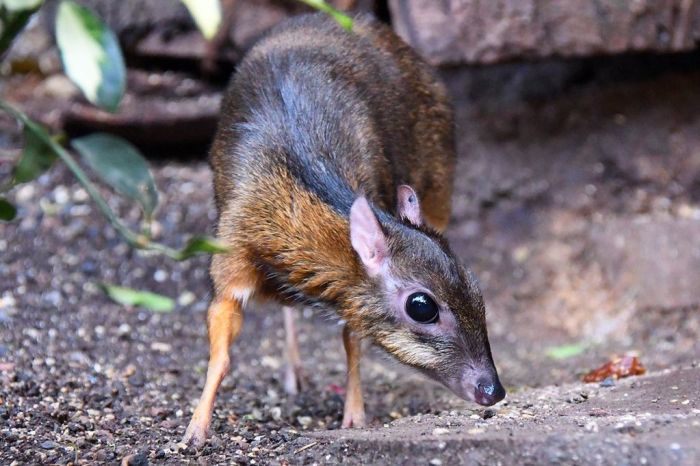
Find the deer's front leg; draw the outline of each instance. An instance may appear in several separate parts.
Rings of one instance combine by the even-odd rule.
[[[347,363],[347,373],[346,396],[342,426],[344,428],[365,426],[365,413],[360,374],[361,342],[360,338],[346,324],[343,330],[343,340],[346,353]]]
[[[210,356],[204,390],[182,441],[193,447],[198,448],[202,446],[207,438],[217,391],[230,366],[229,348],[240,332],[243,321],[243,311],[241,303],[234,299],[223,299],[215,298],[208,310],[208,330],[210,346]]]

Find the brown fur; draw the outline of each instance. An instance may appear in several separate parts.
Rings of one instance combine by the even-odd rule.
[[[279,285],[291,285],[305,295],[326,301],[343,303],[341,311],[352,309],[357,298],[348,293],[362,293],[356,289],[363,280],[363,272],[349,241],[348,219],[297,181],[284,164],[274,165],[274,159],[285,155],[262,151],[252,157],[271,159],[272,164],[256,177],[255,167],[240,166],[232,154],[237,140],[231,126],[242,118],[239,86],[246,86],[246,68],[255,69],[249,63],[276,54],[286,54],[295,49],[338,54],[342,59],[334,71],[349,82],[358,82],[371,89],[374,98],[372,104],[386,106],[389,112],[378,125],[364,115],[350,122],[352,138],[360,146],[346,168],[347,181],[355,193],[365,193],[376,205],[388,210],[394,205],[396,186],[409,183],[420,195],[425,218],[435,229],[442,230],[448,224],[454,164],[452,116],[444,89],[421,60],[386,27],[365,16],[355,21],[354,33],[360,36],[364,47],[373,48],[371,56],[354,44],[358,39],[349,35],[323,16],[311,15],[298,25],[289,26],[270,36],[252,49],[233,83],[222,110],[223,115],[212,150],[211,162],[215,177],[215,191],[219,213],[218,237],[233,250],[230,254],[215,256],[211,272],[217,294],[244,286],[254,286],[259,296],[287,300],[287,296],[278,292]],[[373,68],[364,65],[379,58],[400,85],[377,81]],[[284,284],[264,275],[284,272]],[[389,136],[382,134],[383,127],[391,127]]]
[[[448,222],[455,160],[452,115],[443,86],[433,76],[426,64],[385,26],[368,16],[357,16],[351,34],[323,14],[302,16],[279,26],[249,52],[234,76],[222,106],[222,116],[211,153],[218,220],[218,237],[231,251],[213,257],[211,269],[215,295],[211,308],[210,333],[211,356],[205,391],[184,439],[199,446],[206,436],[215,392],[229,361],[221,342],[231,343],[231,328],[220,324],[221,309],[242,308],[249,297],[272,299],[287,305],[306,304],[333,309],[345,321],[344,340],[348,361],[348,387],[343,426],[362,426],[365,420],[359,371],[360,340],[367,336],[399,360],[437,378],[460,396],[492,404],[503,397],[489,349],[481,294],[472,275],[461,266],[440,234]],[[409,319],[402,300],[413,289],[432,293],[442,316],[430,327]],[[296,343],[291,336],[287,345],[291,363],[295,364]],[[492,381],[487,393],[471,372]],[[297,366],[288,375],[291,391],[295,391]],[[288,309],[285,315],[285,328],[294,330]]]

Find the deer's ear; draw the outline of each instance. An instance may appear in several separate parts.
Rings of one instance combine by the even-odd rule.
[[[354,202],[350,211],[350,235],[353,248],[359,256],[367,272],[371,276],[376,276],[381,272],[386,260],[388,259],[388,250],[386,237],[377,218],[365,197],[359,197]]]
[[[397,188],[397,213],[399,217],[404,219],[416,226],[420,226],[423,222],[420,210],[420,206],[417,194],[415,192],[409,185],[402,185]]]

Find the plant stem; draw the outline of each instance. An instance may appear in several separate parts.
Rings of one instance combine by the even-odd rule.
[[[324,0],[298,0],[298,1],[329,15],[345,29],[349,32],[352,32],[353,21],[351,17],[333,7]]]
[[[28,128],[64,162],[93,200],[99,209],[115,229],[130,246],[139,249],[155,251],[162,253],[176,260],[180,255],[178,251],[162,244],[153,242],[146,236],[136,233],[123,223],[109,206],[107,202],[71,154],[49,136],[47,132],[23,113],[5,102],[0,101],[0,108],[13,116],[20,121]]]

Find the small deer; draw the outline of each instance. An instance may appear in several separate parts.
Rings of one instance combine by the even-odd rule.
[[[488,340],[483,299],[474,275],[462,266],[441,233],[448,224],[455,163],[453,118],[446,91],[426,64],[387,27],[368,15],[356,15],[352,32],[347,32],[324,14],[298,16],[278,26],[249,51],[233,77],[222,104],[222,114],[211,152],[218,222],[217,237],[229,250],[213,257],[210,269],[215,291],[208,313],[210,356],[205,386],[183,441],[201,447],[207,436],[217,390],[230,366],[229,348],[241,331],[244,310],[250,299],[274,300],[282,305],[289,363],[284,386],[291,394],[297,390],[302,366],[295,333],[293,307],[301,306],[332,308],[344,322],[343,337],[348,369],[343,427],[362,427],[366,422],[359,368],[362,338],[370,340],[400,361],[443,383],[459,397],[490,406],[506,396],[495,369]]]

